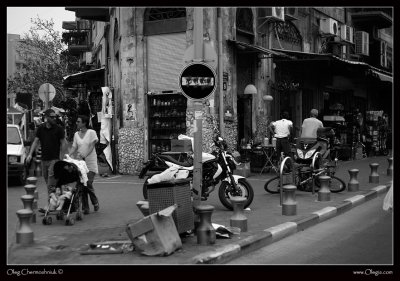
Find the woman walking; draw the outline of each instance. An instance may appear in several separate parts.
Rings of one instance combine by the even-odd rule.
[[[95,176],[98,172],[97,158],[97,154],[95,148],[95,144],[99,141],[96,132],[92,129],[89,128],[89,117],[84,115],[78,115],[76,123],[78,131],[74,135],[72,147],[70,154],[71,155],[77,152],[76,159],[80,160],[84,160],[90,173],[87,174],[88,178],[87,186],[83,188],[82,201],[82,208],[84,214],[89,214],[89,209],[88,195],[94,207],[94,211],[99,211],[99,203],[93,187],[93,181]]]

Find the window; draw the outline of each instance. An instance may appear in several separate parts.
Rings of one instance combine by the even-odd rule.
[[[146,9],[144,17],[145,20],[144,25],[144,35],[152,35],[172,33],[182,32],[186,32],[186,8],[150,8]]]

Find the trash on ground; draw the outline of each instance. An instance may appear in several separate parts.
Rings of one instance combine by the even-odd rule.
[[[243,209],[246,211],[250,211],[252,210],[248,207],[249,208]]]
[[[158,212],[145,217],[132,224],[127,224],[126,231],[128,235],[135,247],[141,254],[149,256],[166,256],[171,254],[182,247],[182,242],[178,233],[172,214],[177,208],[177,204],[169,207]]]
[[[88,245],[89,247],[79,251],[81,255],[87,255],[108,254],[119,254],[124,253],[131,252],[134,250],[134,246],[130,240],[124,240],[120,241],[108,241],[98,242],[92,243]]]
[[[229,239],[232,238],[233,235],[240,235],[240,231],[241,231],[239,227],[227,227],[219,224],[213,223],[212,224],[212,225],[216,231],[216,238],[225,238]]]

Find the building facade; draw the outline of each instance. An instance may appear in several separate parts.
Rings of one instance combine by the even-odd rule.
[[[203,104],[203,151],[211,151],[213,130],[221,127],[231,149],[240,150],[241,146],[250,142],[258,143],[266,136],[268,123],[279,118],[281,110],[288,110],[296,128],[300,128],[302,121],[308,115],[310,108],[317,108],[324,115],[333,115],[338,113],[333,105],[340,104],[341,114],[353,112],[356,104],[362,112],[382,110],[392,116],[392,60],[391,9],[280,7],[205,7],[203,11],[203,31],[205,62],[213,66],[219,78],[217,90]],[[137,173],[152,152],[170,150],[170,141],[182,133],[193,135],[193,102],[182,96],[178,79],[183,67],[191,61],[194,33],[194,7],[162,8],[129,7],[94,8],[66,8],[76,12],[77,21],[90,21],[85,31],[76,26],[71,30],[83,32],[89,41],[76,47],[87,69],[66,78],[66,84],[80,85],[84,99],[89,91],[98,93],[101,97],[101,87],[110,87],[112,94],[112,140],[116,171],[128,174]]]

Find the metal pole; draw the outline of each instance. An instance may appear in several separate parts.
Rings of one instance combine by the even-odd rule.
[[[224,133],[225,129],[223,116],[224,112],[224,105],[223,84],[223,63],[222,58],[223,60],[222,51],[222,17],[221,12],[222,14],[221,8],[217,8],[218,26],[218,65],[219,87],[219,111],[220,133],[223,139],[225,135]]]
[[[49,83],[46,83],[45,99],[45,109],[48,109],[49,105]]]
[[[194,198],[193,206],[195,207],[201,204],[202,177],[202,119],[203,107],[201,101],[196,100],[194,103],[194,113],[195,117],[194,124],[194,159],[193,182],[193,188],[197,191],[197,195]],[[204,61],[203,48],[203,8],[194,8],[194,32],[193,36],[194,44],[194,60],[200,61]]]

